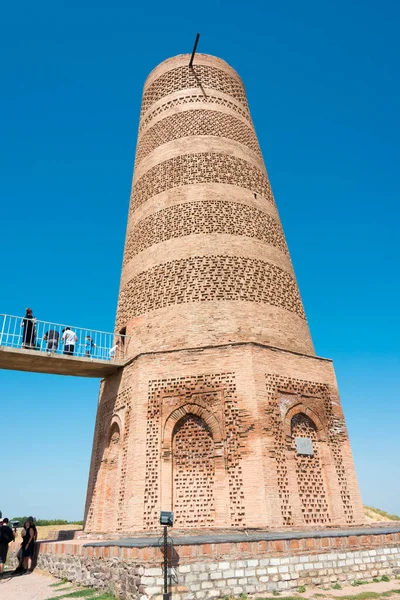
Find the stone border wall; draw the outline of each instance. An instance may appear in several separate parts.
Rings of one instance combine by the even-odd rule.
[[[315,538],[233,543],[180,545],[175,547],[170,557],[170,581],[173,600],[205,600],[226,596],[278,590],[292,590],[304,585],[331,585],[337,582],[350,582],[356,580],[367,580],[384,575],[392,576],[400,573],[400,532],[391,534]],[[123,599],[162,600],[162,551],[156,547],[86,546],[78,543],[41,542],[36,566],[60,578],[64,577],[73,582],[102,589],[108,589]]]

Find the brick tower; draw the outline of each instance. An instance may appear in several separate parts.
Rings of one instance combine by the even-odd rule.
[[[96,423],[85,516],[85,529],[89,532],[132,532],[157,528],[160,509],[174,511],[177,528],[223,528],[349,525],[363,523],[363,512],[349,442],[331,360],[316,357],[281,224],[249,112],[244,87],[237,73],[220,58],[198,54],[192,69],[186,54],[162,62],[148,77],[144,89],[115,332],[132,336],[128,350],[130,360],[120,372],[102,381]]]

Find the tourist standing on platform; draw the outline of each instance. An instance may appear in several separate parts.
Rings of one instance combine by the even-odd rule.
[[[33,315],[32,309],[27,307],[25,316],[21,322],[21,327],[23,328],[22,343],[23,348],[30,348],[35,347],[36,335],[36,326],[35,328],[36,319]]]
[[[6,560],[8,550],[8,546],[10,542],[14,541],[15,537],[13,532],[9,524],[9,518],[4,518],[0,523],[0,577],[2,576],[4,567]]]
[[[63,353],[66,355],[73,355],[74,353],[75,348],[75,344],[78,340],[78,337],[77,337],[75,332],[73,331],[68,327],[66,327],[63,333],[62,340],[64,343],[64,349]]]
[[[56,352],[58,347],[59,339],[60,335],[58,331],[53,329],[49,329],[45,334],[44,333],[43,340],[47,341],[46,351],[50,353],[52,352]]]
[[[25,535],[23,536],[22,549],[23,564],[25,573],[32,573],[32,558],[34,554],[34,550],[35,536],[36,527],[34,526],[33,519],[29,518],[24,525],[25,531]]]
[[[95,344],[90,336],[86,336],[85,339],[85,356],[89,358],[96,347],[96,344]]]
[[[110,359],[114,359],[116,357],[117,353],[117,352],[119,348],[120,341],[118,340],[112,348],[110,349],[109,354]]]

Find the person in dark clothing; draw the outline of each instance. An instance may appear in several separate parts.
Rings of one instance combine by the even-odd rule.
[[[51,352],[56,352],[58,347],[59,339],[60,335],[58,331],[53,329],[51,329],[47,331],[43,337],[44,340],[47,341],[46,351],[50,353]]]
[[[24,563],[24,573],[32,573],[32,559],[34,552],[35,534],[35,530],[36,528],[33,523],[33,520],[30,519],[26,521],[24,526],[25,530],[25,535],[23,536],[22,549],[22,555]]]
[[[37,539],[37,529],[35,523],[34,524],[35,519],[31,516],[29,516],[28,519],[31,524],[32,527],[34,531],[34,540],[36,543]]]
[[[9,525],[9,519],[5,517],[2,521],[0,528],[0,578],[2,575],[7,556],[8,546],[10,542],[14,541],[15,537],[13,532]]]
[[[25,317],[22,319],[21,326],[23,328],[22,343],[23,348],[30,348],[35,347],[36,337],[36,329],[35,324],[36,320],[32,312],[32,308],[27,308],[26,311]]]

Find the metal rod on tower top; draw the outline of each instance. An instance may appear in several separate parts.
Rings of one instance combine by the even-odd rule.
[[[191,57],[189,64],[189,67],[193,67],[193,61],[196,51],[198,43],[200,37],[200,33],[197,33],[196,38],[193,49]]]

